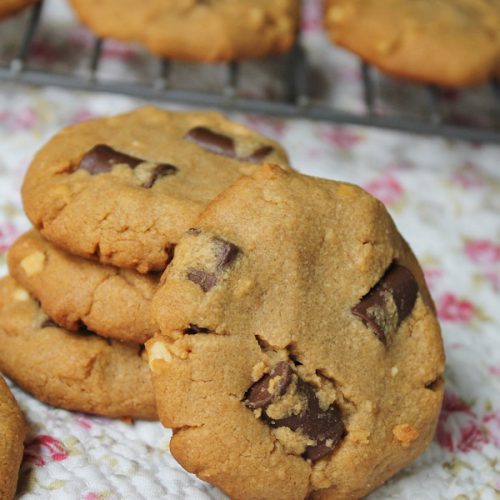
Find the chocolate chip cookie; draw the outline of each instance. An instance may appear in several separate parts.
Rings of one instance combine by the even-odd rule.
[[[24,419],[16,401],[0,374],[0,498],[6,500],[14,498],[17,483],[18,473],[22,458],[23,452],[23,442],[26,432]]]
[[[131,113],[88,121],[63,130],[38,152],[27,173],[22,191],[23,201],[28,217],[43,236],[71,253],[121,267],[133,268],[142,273],[164,269],[181,234],[190,227],[206,204],[232,183],[242,173],[254,170],[259,163],[267,161],[287,167],[286,152],[275,142],[258,135],[216,113],[205,112],[195,113],[170,112],[151,107],[143,107]]]
[[[328,0],[326,4],[326,28],[334,42],[354,52],[391,75],[445,86],[458,87],[479,84],[492,77],[500,66],[500,2],[496,0],[448,0],[437,2],[430,0],[387,0],[383,2],[372,0]]]
[[[105,337],[114,338],[118,340],[142,344],[156,333],[157,327],[152,318],[150,306],[153,295],[158,285],[159,275],[155,274],[143,275],[131,270],[122,269],[73,256],[61,250],[46,240],[37,231],[30,231],[18,239],[10,249],[8,259],[11,274],[17,282],[40,301],[42,309],[60,326],[76,332],[83,327]]]
[[[37,3],[38,0],[0,0],[0,20],[16,13],[30,5]]]
[[[81,21],[100,36],[142,43],[153,53],[167,58],[200,61],[227,61],[235,59],[263,57],[272,54],[282,53],[289,49],[294,42],[299,22],[300,0],[205,0],[148,0],[140,2],[129,1],[125,6],[123,0],[72,0],[72,4]]]
[[[70,332],[59,327],[44,313],[35,299],[11,278],[7,277],[0,281],[0,369],[20,386],[40,400],[57,407],[112,417],[126,417],[148,419],[156,419],[156,409],[147,362],[141,346],[113,341],[109,341],[83,329],[78,332]]]
[[[148,341],[147,346],[160,420],[174,431],[170,449],[182,466],[225,491],[232,498],[278,499],[361,498],[422,453],[433,436],[443,394],[443,349],[438,322],[420,267],[382,204],[357,186],[299,175],[273,166],[263,166],[251,175],[242,177],[207,207],[194,227],[181,238],[152,305],[162,334]]]

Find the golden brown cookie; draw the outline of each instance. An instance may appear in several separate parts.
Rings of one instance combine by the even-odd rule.
[[[156,408],[146,359],[141,346],[106,340],[87,331],[70,332],[58,327],[49,319],[29,293],[8,276],[0,282],[0,369],[20,386],[40,400],[57,407],[112,417],[126,417],[142,419],[156,419]]]
[[[292,46],[298,29],[300,10],[300,0],[206,0],[144,0],[140,2],[133,0],[72,0],[72,4],[81,21],[100,36],[143,43],[152,53],[168,58],[199,61],[226,61],[236,59],[261,57],[284,52]]]
[[[433,437],[443,393],[443,347],[434,308],[417,261],[396,228],[384,205],[356,186],[289,173],[272,166],[263,166],[252,175],[242,177],[208,206],[195,226],[182,237],[152,304],[162,334],[146,343],[161,422],[174,430],[170,451],[185,468],[222,489],[233,499],[361,498],[422,453]]]
[[[49,315],[51,319],[64,328],[74,331],[79,330],[82,326],[102,336],[128,342],[142,344],[157,332],[157,327],[152,318],[150,306],[153,295],[157,288],[159,276],[155,274],[143,275],[131,270],[122,269],[73,256],[61,250],[46,240],[37,231],[30,231],[18,239],[10,249],[8,259],[11,274],[19,284],[25,288],[40,301],[43,310]]]
[[[325,15],[326,28],[334,42],[352,51],[389,74],[418,81],[453,87],[458,87],[479,84],[492,77],[500,65],[500,0],[446,0],[438,2],[431,0],[327,0]]]
[[[170,112],[151,107],[144,107],[130,113],[88,121],[62,130],[39,151],[27,172],[22,191],[24,205],[28,216],[43,236],[71,253],[121,267],[137,269],[141,273],[164,269],[181,234],[193,224],[201,210],[243,172],[253,171],[264,159],[287,167],[287,155],[278,144],[226,119],[220,114],[207,112],[191,113]]]
[[[16,401],[2,377],[0,374],[0,499],[7,500],[13,499],[16,489],[18,474],[23,454],[23,442],[25,437],[26,431],[24,419]]]
[[[14,14],[23,9],[37,2],[39,0],[0,0],[0,20]]]

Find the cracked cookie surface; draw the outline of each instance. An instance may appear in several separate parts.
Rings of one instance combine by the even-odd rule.
[[[43,236],[70,253],[120,267],[133,268],[142,273],[164,269],[181,234],[192,225],[203,208],[243,173],[252,171],[264,160],[287,167],[287,155],[277,143],[227,119],[217,113],[203,112],[171,112],[147,106],[126,114],[84,122],[64,129],[50,140],[36,155],[26,175],[22,191],[23,202],[28,217]]]
[[[457,87],[479,84],[491,78],[500,71],[500,0],[445,0],[437,3],[431,0],[328,0],[325,9],[325,24],[332,40],[394,76],[446,86]]]
[[[152,318],[150,307],[152,298],[158,286],[159,276],[155,274],[144,275],[128,269],[122,269],[77,257],[61,250],[46,240],[37,231],[30,231],[18,239],[9,250],[8,259],[10,272],[16,281],[40,301],[42,309],[61,327],[74,331],[79,330],[82,326],[102,336],[128,342],[142,344],[156,333],[157,327]]]
[[[23,442],[26,432],[24,418],[18,405],[15,399],[1,375],[0,376],[0,480],[0,498],[7,500],[14,498],[16,488],[19,469],[21,463],[23,452]]]
[[[222,489],[233,498],[277,499],[328,498],[360,498],[421,454],[433,436],[442,397],[444,357],[439,327],[419,265],[382,204],[356,186],[304,176],[267,165],[240,179],[208,206],[194,227],[182,237],[153,301],[153,311],[162,334],[146,343],[161,422],[175,431],[170,450],[184,467]]]
[[[295,39],[299,22],[300,4],[299,0],[209,0],[143,0],[142,2],[117,0],[72,0],[72,4],[82,22],[101,36],[142,43],[153,53],[168,58],[201,61],[226,61],[236,59],[262,57],[273,54],[283,53],[291,47]]]
[[[0,340],[2,347],[0,351],[0,369],[20,386],[40,400],[57,407],[112,417],[125,417],[156,420],[156,407],[145,353],[139,345],[107,340],[85,330],[70,332],[55,325],[42,310],[34,298],[11,278],[7,277],[0,281]]]

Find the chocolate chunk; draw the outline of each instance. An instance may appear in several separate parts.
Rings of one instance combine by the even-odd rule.
[[[92,175],[110,172],[115,164],[125,164],[132,168],[134,168],[145,161],[117,151],[106,145],[100,144],[95,146],[84,155],[80,162],[78,169],[82,169],[87,171]]]
[[[297,382],[297,391],[306,397],[307,403],[305,410],[296,415],[291,415],[282,419],[276,420],[268,419],[268,424],[272,427],[287,427],[294,431],[299,431],[309,438],[316,441],[316,445],[307,447],[303,457],[316,461],[332,451],[340,441],[345,433],[345,427],[343,422],[340,408],[335,403],[331,405],[325,410],[320,407],[318,399],[313,389],[310,385],[299,378]]]
[[[199,269],[194,269],[187,272],[187,278],[191,281],[197,284],[202,288],[204,292],[208,292],[217,282],[217,275],[214,273],[209,273],[203,270]]]
[[[267,156],[273,152],[274,148],[271,146],[262,146],[251,154],[251,155],[243,159],[245,161],[252,163],[261,163]]]
[[[188,328],[185,329],[184,332],[186,334],[209,333],[212,333],[209,329],[204,327],[200,327],[197,325],[190,323]]]
[[[170,164],[157,164],[151,172],[150,177],[143,185],[144,188],[151,188],[155,184],[158,179],[177,173],[178,169],[174,166]]]
[[[60,328],[60,326],[51,319],[49,318],[48,318],[44,320],[40,326],[40,328]]]
[[[231,262],[235,260],[240,250],[237,246],[221,238],[214,238],[218,247],[217,252],[217,269],[222,272]]]
[[[185,139],[186,139],[197,144],[204,149],[210,152],[221,155],[233,158],[236,158],[236,152],[233,139],[222,134],[213,131],[203,126],[199,126],[192,129],[186,134]]]
[[[365,325],[369,326],[382,343],[386,346],[388,336],[393,334],[402,322],[411,312],[415,303],[418,291],[418,285],[412,273],[406,268],[397,264],[392,264],[380,280],[356,306],[352,308],[352,313],[361,318]]]
[[[281,362],[272,368],[272,370],[252,386],[248,391],[246,397],[246,405],[251,409],[256,409],[266,407],[279,397],[285,393],[291,381],[292,371],[287,362]],[[271,383],[274,386],[270,392]]]

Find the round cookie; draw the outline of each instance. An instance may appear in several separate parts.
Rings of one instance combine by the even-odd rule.
[[[0,19],[8,17],[29,6],[37,2],[39,0],[0,0]]]
[[[142,43],[153,53],[166,58],[210,62],[262,57],[273,54],[283,53],[291,47],[295,39],[300,19],[300,0],[213,0],[209,2],[190,0],[144,0],[140,2],[130,0],[72,0],[72,4],[81,21],[100,36]]]
[[[436,3],[432,0],[387,0],[382,2],[375,0],[328,0],[325,7],[325,24],[332,40],[338,44],[354,52],[391,75],[445,86],[458,87],[479,84],[493,77],[499,66],[500,54],[500,2],[485,0],[447,0]]]
[[[435,429],[443,393],[443,347],[434,308],[417,261],[381,203],[356,186],[289,173],[272,166],[263,166],[251,176],[244,176],[209,205],[196,224],[180,240],[152,306],[162,334],[146,342],[160,420],[174,432],[170,447],[174,456],[185,467],[237,499],[361,498],[422,453],[430,442]]]
[[[14,498],[16,488],[19,469],[23,454],[23,441],[25,437],[26,431],[24,419],[16,401],[0,374],[0,480],[0,498],[6,500]]]
[[[126,417],[152,420],[157,418],[155,402],[145,354],[139,345],[110,341],[83,330],[77,333],[67,331],[58,327],[48,318],[34,299],[11,278],[7,277],[0,281],[0,340],[2,347],[0,351],[0,369],[20,386],[40,400],[57,407],[112,417]]]
[[[242,173],[254,170],[264,159],[287,167],[286,154],[278,144],[226,119],[220,114],[207,112],[191,113],[170,112],[151,107],[143,107],[131,113],[88,121],[64,129],[39,151],[27,172],[22,191],[25,210],[34,225],[46,238],[73,254],[122,267],[137,269],[141,273],[164,269],[181,234],[190,227],[206,204],[232,183]]]
[[[123,341],[142,344],[157,332],[157,327],[152,318],[150,306],[153,295],[157,288],[159,276],[154,274],[143,275],[131,270],[122,269],[73,256],[61,250],[46,240],[37,231],[30,231],[18,239],[9,250],[8,260],[10,272],[16,281],[40,301],[42,308],[52,320],[64,328],[75,331],[83,327],[99,335]]]

